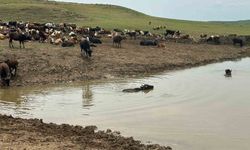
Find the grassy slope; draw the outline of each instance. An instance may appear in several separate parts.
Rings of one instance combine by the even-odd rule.
[[[215,34],[235,34],[250,35],[250,25],[247,21],[233,22],[205,22],[189,21],[169,19],[160,18],[148,16],[144,14],[123,7],[108,5],[94,5],[66,3],[56,2],[49,2],[41,0],[0,0],[0,18],[3,20],[22,20],[26,21],[47,22],[67,22],[76,23],[82,26],[101,26],[108,29],[116,28],[139,29],[148,30],[152,30],[153,26],[166,25],[168,29],[174,29],[194,35],[198,35],[202,33]],[[152,21],[152,25],[148,25],[148,21]]]

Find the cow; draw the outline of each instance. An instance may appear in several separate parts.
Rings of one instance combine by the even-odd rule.
[[[233,45],[239,44],[241,46],[239,47],[243,47],[243,40],[239,38],[233,38]]]
[[[113,28],[113,31],[118,32],[122,32],[122,30],[120,29],[115,28],[114,30]]]
[[[180,31],[169,30],[167,29],[165,33],[165,36],[171,36],[172,37],[176,34],[178,37],[180,35]]]
[[[207,38],[207,34],[203,34],[203,32],[200,36],[201,39]]]
[[[129,35],[131,39],[134,38],[132,39],[136,39],[136,32],[134,31],[130,31],[132,32],[128,32],[125,34]]]
[[[16,27],[17,25],[17,21],[9,21],[8,26],[11,27]]]
[[[13,40],[19,41],[20,45],[20,47],[21,49],[23,44],[23,48],[25,48],[24,43],[25,41],[30,40],[31,40],[31,36],[29,34],[25,33],[14,32],[10,32],[9,35],[9,46],[10,48],[14,48],[13,44]]]
[[[61,45],[63,47],[74,47],[74,42],[73,42],[69,40],[64,40]]]
[[[85,57],[86,55],[89,59],[92,55],[92,50],[91,50],[89,41],[87,39],[83,39],[80,41],[80,45],[81,53],[82,55],[84,51]]]
[[[102,42],[99,38],[91,37],[90,36],[89,40],[91,43],[98,44],[102,44]]]
[[[4,61],[9,67],[11,77],[15,77],[17,73],[17,69],[18,65],[19,64],[17,60],[13,59],[9,60],[11,59],[6,59],[8,60]]]
[[[145,84],[141,85],[141,86],[137,88],[133,88],[127,89],[122,90],[122,92],[135,92],[144,91],[148,91],[153,90],[154,86],[152,85]]]
[[[6,36],[5,35],[0,33],[0,40],[5,40],[6,38]]]
[[[39,42],[45,42],[45,40],[46,40],[48,35],[44,32],[43,31],[39,31]]]
[[[207,37],[207,41],[206,39],[207,43],[209,43],[220,44],[221,42],[220,41],[220,37],[218,35],[214,36],[213,35],[211,36],[208,38]]]
[[[184,34],[186,35],[182,35],[178,38],[183,39],[189,39],[190,37],[190,35],[188,34]]]
[[[114,36],[113,39],[113,47],[115,44],[116,47],[121,48],[121,41],[126,38],[119,35],[116,36]]]
[[[3,86],[9,86],[10,84],[10,79],[11,75],[10,74],[10,70],[8,64],[4,62],[3,62],[1,63],[0,64],[0,73],[1,81]]]
[[[225,72],[225,76],[227,77],[231,77],[232,75],[232,70],[230,69],[226,69]]]
[[[157,46],[158,42],[157,40],[142,40],[140,43],[141,46]]]

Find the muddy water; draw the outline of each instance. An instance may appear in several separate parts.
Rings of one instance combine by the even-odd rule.
[[[0,89],[0,113],[9,114],[16,116],[27,118],[43,118],[45,122],[68,123],[82,125],[96,125],[103,130],[108,128],[121,131],[124,136],[132,136],[145,142],[159,143],[165,145],[169,145],[178,150],[208,150],[215,149],[222,150],[249,149],[250,143],[250,59],[247,58],[240,61],[219,63],[185,70],[172,72],[141,79],[128,79],[109,82],[81,83],[76,85],[72,85],[52,87],[43,87]],[[134,93],[123,93],[121,89],[140,86],[143,83],[153,84],[155,89],[147,93],[142,92]],[[233,71],[233,76],[229,78],[224,77],[224,69],[231,68]]]

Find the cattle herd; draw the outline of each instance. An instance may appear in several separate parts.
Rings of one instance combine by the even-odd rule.
[[[0,20],[0,40],[9,39],[9,47],[14,48],[13,41],[19,41],[19,48],[25,48],[25,41],[37,41],[41,43],[48,43],[56,45],[61,45],[61,47],[72,47],[78,44],[80,48],[82,55],[88,58],[92,56],[92,47],[94,47],[98,44],[102,44],[102,38],[111,38],[113,43],[114,47],[118,48],[122,47],[121,42],[126,39],[135,40],[140,40],[139,44],[142,46],[155,46],[162,47],[162,41],[168,41],[196,43],[223,44],[230,44],[239,45],[241,48],[245,43],[250,41],[250,37],[246,36],[229,35],[225,36],[213,35],[209,36],[205,34],[200,35],[199,40],[196,40],[191,36],[187,34],[184,34],[179,31],[172,30],[166,29],[166,26],[158,26],[153,28],[153,30],[164,30],[164,33],[160,34],[154,34],[149,31],[145,31],[137,29],[132,30],[124,29],[125,30],[119,29],[107,30],[98,26],[93,28],[94,27],[79,27],[75,24],[67,23],[62,23],[58,24],[52,23],[41,23],[21,22],[14,21],[4,22]],[[0,71],[2,84],[8,86],[10,80],[16,73],[18,64],[17,60],[6,60],[0,63]]]

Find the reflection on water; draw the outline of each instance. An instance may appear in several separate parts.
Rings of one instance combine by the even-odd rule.
[[[83,87],[82,92],[83,106],[84,107],[93,106],[93,102],[92,104],[93,98],[93,94],[90,87],[89,83],[88,83]]]
[[[227,62],[215,64],[179,71],[171,72],[147,78],[137,79],[129,79],[105,82],[89,82],[69,85],[65,86],[49,87],[12,88],[0,90],[0,113],[10,114],[21,117],[29,118],[33,117],[40,118],[48,122],[65,123],[85,125],[96,125],[103,130],[108,128],[121,131],[124,136],[133,136],[137,139],[168,145],[178,150],[206,150],[217,149],[222,150],[245,149],[249,149],[250,145],[250,91],[250,59],[248,58],[237,62]],[[123,89],[139,87],[143,83],[154,85],[154,90],[146,92],[126,93],[122,92]],[[226,68],[232,69],[232,77],[226,78],[224,74]]]

